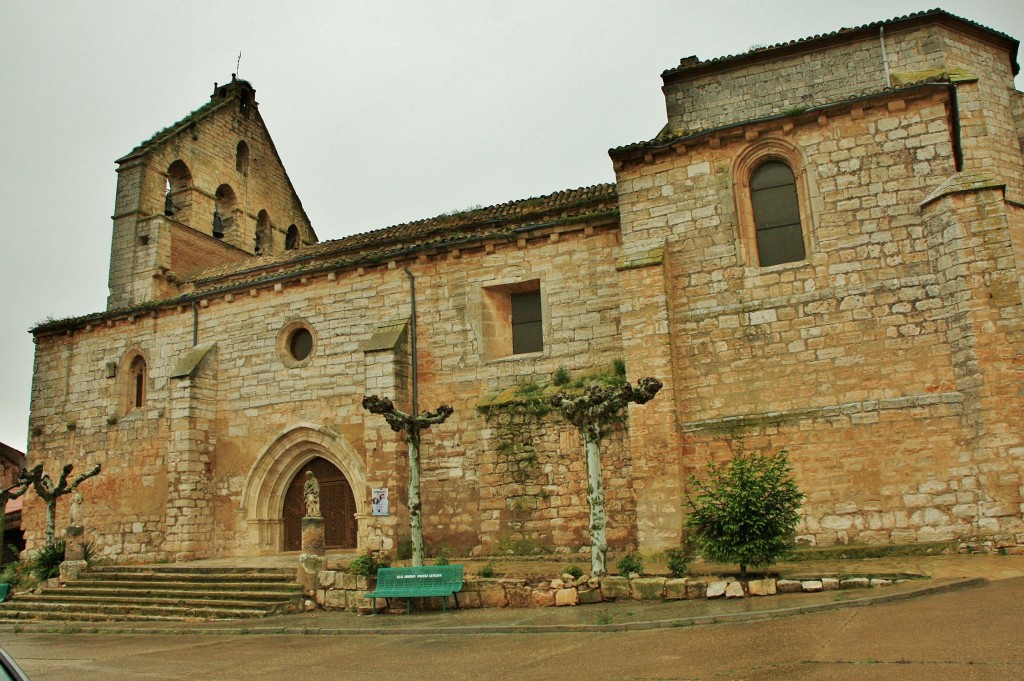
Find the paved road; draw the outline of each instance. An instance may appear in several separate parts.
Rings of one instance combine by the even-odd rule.
[[[896,679],[911,681],[945,679],[1024,680],[1024,577],[993,582],[987,586],[892,603],[766,621],[615,633],[510,634],[299,636],[247,636],[150,634],[133,636],[22,634],[3,633],[2,644],[18,659],[34,681],[63,680],[88,681],[134,679],[250,679],[256,681],[289,678],[330,679],[513,679],[600,680],[737,679]]]

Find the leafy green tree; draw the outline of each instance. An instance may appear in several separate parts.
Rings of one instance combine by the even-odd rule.
[[[748,453],[741,448],[732,460],[726,463],[708,462],[703,479],[691,475],[690,484],[693,494],[687,496],[690,512],[685,525],[706,560],[722,563],[739,563],[741,570],[741,579],[746,579],[748,566],[762,568],[773,564],[791,551],[793,535],[800,518],[798,511],[803,497],[793,476],[787,450],[782,450],[774,454]]]

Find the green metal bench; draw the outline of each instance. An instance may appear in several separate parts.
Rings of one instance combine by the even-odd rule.
[[[404,598],[406,602],[406,613],[410,613],[410,599],[414,597],[426,597],[437,596],[443,598],[443,609],[447,612],[447,597],[452,596],[455,600],[455,606],[460,608],[457,595],[463,584],[463,565],[444,565],[440,566],[406,567],[402,568],[378,568],[376,586],[374,591],[365,594],[365,597],[372,599],[373,611],[376,615],[376,598],[384,598],[390,609],[390,598]]]
[[[9,590],[9,584],[5,583],[0,583],[0,603],[4,602],[8,596]]]

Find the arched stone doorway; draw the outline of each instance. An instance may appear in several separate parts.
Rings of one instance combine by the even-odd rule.
[[[260,454],[247,475],[242,494],[242,509],[249,532],[249,551],[258,554],[270,554],[285,550],[285,515],[286,497],[293,481],[304,476],[307,465],[321,458],[339,471],[349,487],[355,512],[347,512],[355,527],[355,543],[350,545],[358,548],[365,542],[366,524],[369,511],[369,492],[365,467],[361,457],[341,434],[331,429],[304,422],[281,434]]]
[[[319,483],[326,548],[357,548],[357,528],[355,499],[348,481],[340,470],[324,458],[317,457],[306,464],[295,474],[285,495],[284,506],[284,551],[301,551],[301,520],[304,514],[303,489],[306,471],[311,471]]]

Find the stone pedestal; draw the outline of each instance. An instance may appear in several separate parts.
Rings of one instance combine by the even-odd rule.
[[[79,525],[75,526],[68,526],[65,530],[65,560],[85,560],[85,551],[84,528]]]
[[[59,567],[59,579],[61,584],[78,579],[80,573],[86,569],[84,529],[81,525],[73,525],[65,528],[65,559]]]
[[[62,585],[68,582],[77,580],[82,572],[86,571],[88,564],[86,560],[64,560],[59,567],[59,581]]]
[[[302,517],[301,528],[301,537],[302,543],[297,574],[297,580],[302,586],[305,592],[316,589],[317,572],[326,569],[325,544],[323,517]]]

